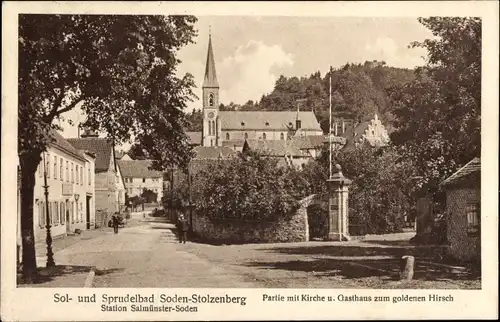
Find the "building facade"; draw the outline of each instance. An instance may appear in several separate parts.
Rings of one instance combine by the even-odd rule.
[[[122,172],[126,191],[128,197],[140,196],[146,190],[150,190],[156,194],[156,202],[160,202],[163,196],[163,179],[164,175],[162,171],[149,170],[152,163],[152,160],[122,160],[124,159],[118,161],[118,165]]]
[[[444,189],[446,193],[446,232],[449,245],[448,248],[450,255],[462,261],[475,261],[480,260],[481,252],[481,166],[479,158],[475,158],[444,181],[441,185]]]
[[[79,138],[67,139],[72,145],[79,149],[89,151],[95,154],[96,158],[95,165],[95,205],[96,211],[109,214],[114,212],[123,210],[125,207],[125,188],[123,180],[115,158],[115,150],[113,142],[104,138],[100,138],[94,133],[87,131]]]
[[[92,153],[76,149],[57,132],[53,131],[54,142],[50,144],[41,161],[36,172],[34,195],[34,228],[35,240],[45,239],[47,220],[47,204],[44,192],[44,177],[46,173],[48,190],[48,213],[53,237],[63,236],[74,232],[78,229],[83,230],[95,228],[95,193],[94,189],[95,177],[93,169],[95,163],[95,159]]]

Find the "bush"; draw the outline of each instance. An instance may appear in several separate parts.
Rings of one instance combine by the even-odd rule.
[[[273,221],[293,214],[299,206],[297,198],[303,192],[293,183],[300,179],[296,174],[284,168],[277,166],[277,160],[263,157],[257,154],[246,154],[229,160],[220,160],[208,165],[193,178],[193,197],[195,209],[212,220],[225,219],[234,219],[264,221]]]

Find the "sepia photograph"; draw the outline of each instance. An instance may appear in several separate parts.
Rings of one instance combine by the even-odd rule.
[[[377,18],[227,17],[20,14],[19,19],[19,198],[19,286],[83,287],[92,270],[94,287],[287,287],[310,288],[481,288],[480,270],[481,20],[473,17]]]
[[[137,295],[128,292],[126,302],[183,302],[171,294],[141,293],[140,289],[250,289],[355,290],[335,293],[335,302],[373,302],[375,296],[362,290],[427,290],[427,294],[401,293],[395,302],[454,302],[454,290],[481,291],[484,286],[484,211],[498,211],[481,203],[485,187],[480,175],[484,157],[484,101],[483,18],[476,15],[394,15],[352,16],[256,14],[200,14],[200,10],[171,13],[81,12],[18,13],[16,20],[17,59],[17,124],[10,120],[17,147],[16,165],[4,171],[17,174],[16,207],[11,196],[7,201],[10,220],[15,219],[16,239],[2,239],[3,247],[15,247],[15,289],[54,289],[50,296],[53,303],[73,300],[63,289],[137,289]],[[130,306],[104,294],[99,312],[130,311]],[[186,301],[190,304],[229,300],[201,292]],[[287,301],[316,301],[314,292]],[[281,301],[281,296],[268,292],[261,301]],[[92,297],[78,296],[78,302],[96,302]],[[236,300],[244,307],[244,297]],[[8,273],[2,262],[2,274]]]

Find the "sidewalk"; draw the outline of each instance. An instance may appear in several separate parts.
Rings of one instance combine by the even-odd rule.
[[[37,262],[37,266],[39,273],[39,280],[33,284],[22,284],[18,273],[18,287],[83,287],[91,271],[95,268],[90,265],[72,265],[67,262],[64,255],[64,250],[78,244],[88,243],[88,241],[102,237],[112,232],[112,228],[104,227],[102,228],[82,231],[81,235],[72,235],[56,238],[52,241],[52,249],[56,266],[55,268],[46,268],[47,258],[47,248],[45,239],[38,241],[35,245],[36,258]],[[126,227],[133,227],[143,224],[136,220],[132,219],[127,222]]]

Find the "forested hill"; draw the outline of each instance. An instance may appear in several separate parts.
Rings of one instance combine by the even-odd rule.
[[[382,120],[388,125],[392,124],[393,117],[386,90],[395,85],[401,85],[414,79],[414,70],[387,67],[384,62],[373,61],[362,64],[347,64],[338,69],[332,69],[332,109],[336,118],[347,118],[362,121],[369,119],[377,112]],[[243,105],[231,103],[227,105],[220,104],[220,110],[267,110],[276,111],[297,109],[297,104],[300,104],[300,110],[314,110],[323,130],[328,132],[329,108],[329,73],[323,76],[319,71],[307,77],[288,77],[280,76],[276,83],[272,92],[262,96],[259,102],[249,101]],[[196,110],[187,115],[191,124],[190,131],[201,131],[202,114],[200,110]]]

